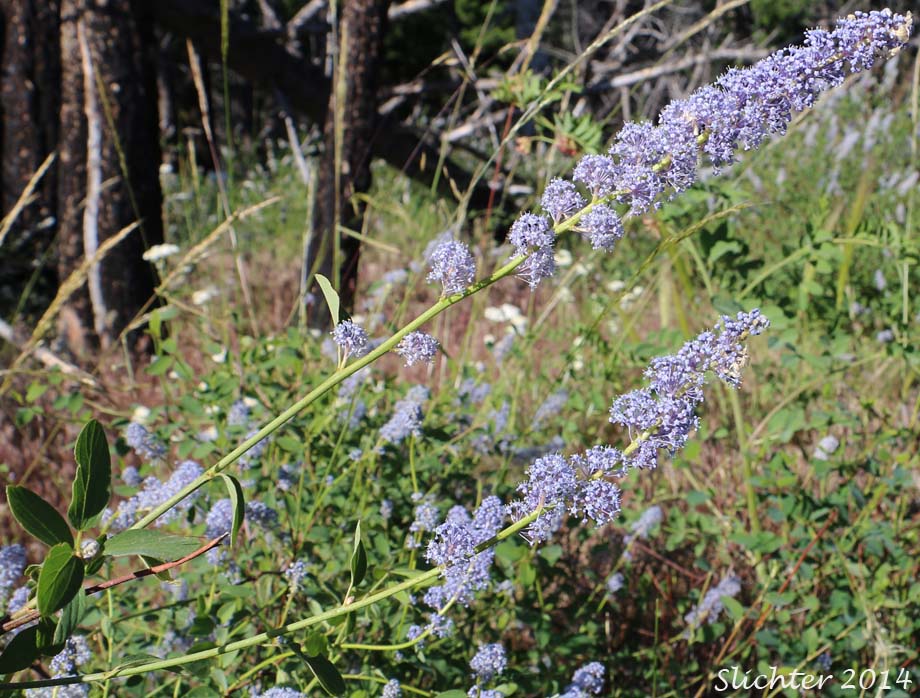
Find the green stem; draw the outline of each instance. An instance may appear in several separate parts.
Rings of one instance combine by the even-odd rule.
[[[144,528],[200,487],[211,480],[258,443],[295,417],[324,394],[347,378],[393,349],[406,335],[422,326],[453,305],[509,275],[524,261],[524,257],[515,257],[486,278],[473,284],[462,292],[442,298],[372,351],[332,374],[306,395],[296,402],[219,460],[198,478],[134,523],[130,529]],[[559,225],[557,229],[566,229],[574,225],[574,217]]]
[[[263,644],[275,639],[336,618],[375,604],[401,592],[406,591],[435,579],[442,574],[444,568],[439,566],[375,594],[370,595],[351,604],[326,611],[298,621],[277,627],[247,638],[212,648],[177,657],[84,675],[15,683],[0,683],[0,691],[12,690],[104,681],[117,677],[126,677],[166,669],[216,657]],[[476,546],[475,552],[479,553],[516,534],[538,518],[543,513],[544,507],[539,508],[504,529],[488,540]]]

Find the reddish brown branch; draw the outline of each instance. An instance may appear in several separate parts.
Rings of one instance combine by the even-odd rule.
[[[84,592],[88,595],[97,593],[104,590],[133,580],[160,573],[182,565],[191,560],[202,555],[218,545],[229,534],[224,534],[211,540],[202,547],[180,559],[129,573],[122,576],[84,587]],[[37,610],[32,610],[27,613],[14,619],[6,620],[0,626],[0,635],[38,619],[40,615]]]

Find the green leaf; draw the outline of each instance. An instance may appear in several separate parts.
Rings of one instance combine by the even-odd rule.
[[[11,485],[6,487],[6,492],[10,510],[14,517],[27,532],[50,546],[60,543],[66,543],[73,548],[74,540],[72,534],[65,520],[48,502],[38,495],[24,487]]]
[[[53,617],[44,617],[38,620],[36,627],[38,631],[36,637],[36,645],[43,656],[54,656],[64,649],[64,642],[55,642],[55,638],[57,630],[57,623]]]
[[[27,668],[41,655],[37,645],[37,637],[38,629],[36,625],[23,630],[14,636],[0,656],[0,676],[13,673]]]
[[[330,311],[332,317],[333,325],[339,325],[340,300],[338,294],[333,288],[329,280],[324,276],[320,274],[316,274],[316,280],[324,296]]]
[[[75,458],[77,465],[73,486],[72,500],[68,512],[68,517],[75,528],[82,531],[88,527],[95,516],[103,511],[110,498],[111,472],[110,454],[104,431],[96,420],[90,420],[78,436],[75,448]]]
[[[325,656],[321,655],[312,656],[308,655],[303,655],[304,660],[323,688],[326,692],[333,696],[343,695],[347,689],[344,680],[341,675],[335,667]]]
[[[189,691],[191,692],[184,693],[184,698],[220,698],[220,693],[209,687],[205,686],[199,686]]]
[[[73,633],[81,621],[85,614],[86,608],[86,595],[82,588],[64,608],[54,634],[53,642],[56,644],[65,642]]]
[[[224,473],[220,475],[227,487],[234,513],[231,529],[230,542],[231,547],[235,546],[238,536],[239,530],[243,523],[245,516],[245,501],[242,489],[239,482],[234,476]]]
[[[49,616],[67,605],[80,590],[84,576],[84,564],[82,559],[75,556],[73,548],[65,543],[59,543],[50,549],[44,561],[39,577],[37,589],[37,604],[39,613],[43,616]]]
[[[366,552],[361,537],[361,523],[359,519],[356,526],[353,551],[350,562],[351,578],[351,587],[354,587],[361,583],[366,574],[368,565]]]
[[[198,550],[202,546],[201,541],[195,538],[174,535],[151,529],[129,529],[116,534],[105,542],[104,554],[114,557],[120,557],[134,555],[145,556],[165,561],[173,561],[184,557]]]

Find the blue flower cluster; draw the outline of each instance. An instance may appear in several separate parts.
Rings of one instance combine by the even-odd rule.
[[[722,597],[734,598],[741,590],[741,580],[733,575],[722,578],[716,586],[710,588],[697,606],[685,615],[684,619],[691,628],[706,623],[713,623],[723,610]]]
[[[381,694],[381,698],[401,698],[402,692],[400,682],[396,679],[390,679],[384,686]]]
[[[594,249],[611,250],[624,233],[620,216],[608,205],[614,202],[626,207],[628,216],[640,215],[691,187],[697,179],[701,153],[717,168],[733,163],[737,149],[754,150],[770,135],[784,134],[794,112],[810,108],[821,93],[840,84],[848,74],[871,68],[877,54],[898,50],[909,38],[910,18],[885,10],[866,13],[858,12],[838,21],[835,31],[811,30],[803,45],[780,50],[748,68],[729,70],[713,84],[700,88],[685,99],[673,102],[660,113],[657,125],[650,122],[624,124],[606,155],[588,154],[574,167],[573,178],[592,196],[589,204],[570,181],[555,179],[546,187],[540,204],[550,218],[526,212],[510,228],[509,239],[517,255],[527,256],[518,270],[532,288],[555,271],[552,250],[555,237],[553,226],[576,216],[569,226],[588,237]]]
[[[346,357],[351,356],[359,357],[367,352],[369,339],[366,331],[351,320],[345,320],[336,325],[332,333],[333,340],[343,351]]]
[[[116,532],[128,528],[144,513],[150,511],[175,495],[199,477],[203,471],[202,467],[193,460],[181,462],[165,483],[152,476],[143,480],[141,491],[128,499],[122,501],[114,512],[107,508],[103,516],[103,521],[108,524],[109,529]],[[196,491],[157,518],[155,525],[160,526],[174,520],[189,510],[199,495]]]
[[[603,689],[605,673],[605,668],[598,662],[591,662],[577,669],[573,675],[572,681],[560,698],[587,698],[590,694],[599,695]]]
[[[507,665],[507,660],[505,655],[505,651],[502,645],[497,643],[491,643],[478,646],[478,650],[470,662],[470,667],[479,682],[484,683],[491,681],[493,678],[503,673]]]
[[[397,354],[403,357],[406,362],[406,366],[410,366],[416,363],[431,363],[436,355],[439,347],[438,341],[433,337],[425,332],[415,331],[408,334],[400,341],[395,350]]]
[[[4,609],[15,584],[20,578],[27,564],[26,551],[22,545],[18,544],[0,547],[0,613]]]
[[[449,296],[464,291],[473,281],[476,271],[476,263],[472,253],[467,245],[452,238],[447,238],[437,244],[427,257],[431,268],[427,278],[431,281],[440,281],[443,289],[442,293]]]
[[[63,650],[52,658],[49,665],[53,678],[60,678],[73,675],[80,666],[90,661],[92,655],[85,637],[81,636],[72,636],[66,640]],[[89,695],[90,684],[71,684],[69,685],[26,689],[25,694],[26,698],[84,698]]]
[[[149,460],[155,460],[164,458],[167,452],[166,446],[160,439],[150,432],[141,424],[137,422],[132,422],[128,424],[125,433],[125,441],[142,459]]]
[[[748,313],[740,312],[735,319],[723,316],[713,331],[706,331],[684,344],[677,354],[654,359],[645,373],[651,386],[630,392],[616,399],[610,409],[610,422],[626,427],[636,449],[624,459],[624,465],[634,468],[653,468],[657,466],[659,449],[673,454],[685,445],[691,433],[699,427],[695,409],[703,400],[703,387],[707,371],[712,371],[725,382],[734,387],[740,386],[741,372],[747,361],[747,350],[743,342],[747,337],[761,334],[769,325],[769,321],[756,309]]]
[[[429,390],[423,386],[415,386],[407,392],[406,397],[396,403],[393,415],[383,426],[380,431],[380,437],[385,443],[398,444],[411,435],[416,436],[420,434],[423,417],[422,406],[429,397]]]
[[[424,597],[425,604],[438,611],[443,610],[449,602],[455,601],[465,606],[471,602],[475,593],[488,587],[490,579],[490,570],[494,557],[494,549],[490,547],[477,553],[476,547],[487,541],[500,531],[506,514],[505,507],[498,497],[492,496],[485,498],[472,517],[463,506],[455,506],[449,512],[444,522],[437,527],[426,551],[426,558],[432,565],[445,566],[442,574],[443,584],[429,588]]]

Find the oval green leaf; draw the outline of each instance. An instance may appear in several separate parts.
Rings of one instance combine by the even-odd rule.
[[[109,450],[104,431],[96,420],[90,420],[84,427],[78,436],[75,448],[75,458],[77,467],[72,489],[72,498],[68,511],[68,517],[75,528],[82,531],[89,527],[94,517],[103,511],[110,498],[111,474],[111,464]]]
[[[335,667],[325,656],[321,655],[312,656],[304,655],[304,659],[310,669],[326,692],[333,696],[338,696],[344,694],[347,689],[344,680],[341,675]]]
[[[65,642],[73,633],[85,615],[86,609],[86,595],[82,588],[64,608],[61,615],[54,634],[53,643],[57,644]]]
[[[0,676],[13,673],[28,668],[39,657],[40,653],[37,644],[37,637],[38,629],[36,625],[23,630],[14,636],[0,656]]]
[[[231,547],[235,546],[238,536],[239,530],[243,523],[245,516],[245,500],[240,482],[233,476],[225,473],[220,475],[226,485],[234,512],[232,521],[230,541]]]
[[[339,324],[340,306],[340,301],[339,296],[328,279],[324,276],[320,274],[316,274],[316,280],[324,296],[329,308],[334,326]]]
[[[43,542],[51,546],[61,543],[66,543],[73,548],[74,540],[69,527],[64,519],[53,506],[37,494],[24,487],[11,485],[6,488],[7,499],[13,516],[26,531]]]
[[[49,616],[67,605],[80,590],[84,577],[84,564],[82,559],[75,556],[73,548],[65,543],[59,543],[50,549],[41,568],[37,589],[37,604],[39,612],[42,616]]]
[[[134,555],[144,556],[164,561],[173,561],[184,557],[198,550],[202,545],[201,541],[195,538],[174,535],[151,529],[128,529],[113,536],[105,542],[104,554],[113,557],[120,557]]]

